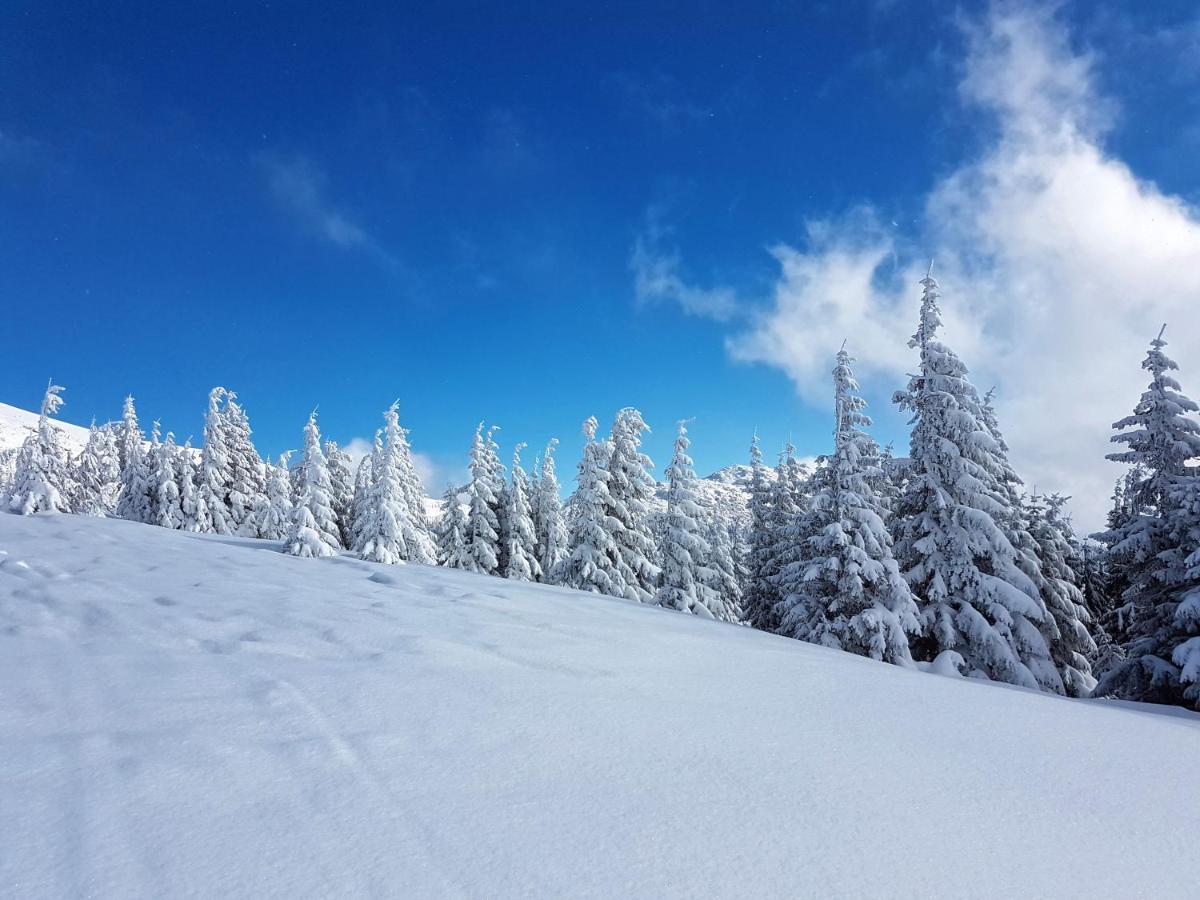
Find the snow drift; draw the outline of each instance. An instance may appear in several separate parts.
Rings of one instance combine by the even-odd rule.
[[[192,535],[115,520],[2,515],[0,533],[0,892],[13,897],[322,897],[327,896],[508,897],[1193,896],[1200,877],[1195,771],[1200,717],[1178,710],[1084,701],[908,671],[744,628],[597,596],[420,566],[389,567],[347,558],[290,559],[269,542]]]

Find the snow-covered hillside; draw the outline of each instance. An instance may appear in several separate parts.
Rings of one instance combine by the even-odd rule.
[[[39,417],[38,413],[25,410],[0,402],[0,451],[18,448],[32,430],[36,429]],[[73,452],[77,452],[87,443],[89,429],[61,421],[55,420],[55,426],[59,428],[63,437],[63,444]]]
[[[271,543],[192,535],[111,519],[0,516],[0,894],[11,897],[796,897],[895,896],[1013,897],[1194,896],[1200,873],[1195,775],[1200,717],[1178,710],[1082,701],[908,671],[743,628],[606,598],[444,570],[286,557]]]

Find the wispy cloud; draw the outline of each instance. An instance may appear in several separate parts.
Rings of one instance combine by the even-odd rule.
[[[644,227],[635,239],[630,258],[630,267],[634,275],[635,297],[639,303],[675,303],[687,314],[710,318],[719,321],[728,321],[736,315],[739,309],[735,292],[728,287],[703,288],[687,282],[681,274],[681,261],[677,248],[673,245],[670,227],[663,222],[663,208],[654,204],[647,210]]]
[[[703,123],[716,118],[719,104],[700,103],[686,96],[681,86],[675,78],[661,72],[648,75],[639,75],[629,72],[617,72],[609,78],[628,109],[646,119],[665,132],[675,132],[689,125]]]
[[[1105,461],[1111,422],[1130,410],[1145,381],[1138,362],[1163,321],[1186,388],[1200,394],[1200,331],[1193,326],[1200,284],[1200,213],[1140,178],[1103,146],[1117,108],[1097,92],[1093,59],[1073,50],[1064,26],[1046,11],[1007,4],[966,25],[967,55],[959,90],[963,103],[992,115],[999,127],[990,146],[939,181],[925,197],[920,227],[903,245],[871,205],[830,221],[811,224],[804,248],[780,245],[772,251],[781,268],[777,284],[750,326],[730,336],[729,351],[739,359],[775,365],[788,373],[804,398],[825,402],[828,359],[847,335],[864,372],[899,381],[915,362],[904,344],[913,327],[919,279],[933,256],[944,291],[945,339],[961,353],[979,385],[997,384],[999,412],[1019,470],[1039,488],[1069,492],[1081,526],[1098,527],[1118,467]],[[679,295],[689,290],[685,283],[670,288]]]
[[[304,230],[339,247],[367,251],[386,263],[395,264],[396,260],[367,230],[334,205],[327,195],[327,177],[312,161],[302,156],[282,157],[263,154],[256,160],[265,175],[270,192],[279,205],[292,216]]]

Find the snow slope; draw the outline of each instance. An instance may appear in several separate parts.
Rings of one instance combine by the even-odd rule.
[[[19,448],[29,433],[37,427],[39,414],[14,407],[0,402],[0,450]],[[77,452],[87,444],[89,429],[55,419],[54,423],[60,430],[63,436],[65,445],[73,452]]]
[[[1194,897],[1200,878],[1196,768],[1200,716],[1131,705],[1079,701],[913,672],[733,626],[576,592],[416,566],[388,568],[344,557],[318,561],[288,558],[266,542],[189,535],[115,520],[0,515],[0,893],[6,897],[859,897]]]

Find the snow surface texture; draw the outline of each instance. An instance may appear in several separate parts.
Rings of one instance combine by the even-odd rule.
[[[1183,711],[1060,697],[905,670],[744,628],[599,596],[422,566],[388,567],[341,556],[320,560],[287,558],[275,543],[181,533],[116,520],[0,515],[0,893],[6,897],[843,897],[1193,897],[1200,878],[1195,770],[1200,717]]]

